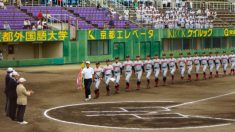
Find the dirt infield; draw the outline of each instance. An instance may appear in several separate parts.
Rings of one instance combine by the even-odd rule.
[[[138,128],[171,128],[193,126],[204,126],[226,124],[219,126],[206,128],[173,129],[169,129],[169,131],[173,131],[184,132],[188,131],[195,132],[201,131],[206,132],[220,132],[222,131],[231,132],[235,130],[235,93],[234,95],[235,89],[234,84],[235,80],[235,76],[229,76],[220,78],[216,78],[208,80],[204,80],[188,82],[179,80],[179,76],[177,75],[176,83],[165,86],[153,87],[153,76],[151,81],[152,85],[151,89],[145,89],[145,81],[144,76],[140,91],[136,91],[135,80],[134,75],[131,79],[131,92],[125,92],[124,87],[124,83],[121,84],[121,90],[120,94],[114,94],[110,96],[104,96],[106,95],[104,84],[101,85],[101,97],[97,100],[93,100],[89,102],[96,105],[91,105],[73,106],[60,109],[51,113],[49,111],[49,115],[63,120],[86,124],[113,127]],[[28,80],[26,87],[35,91],[35,95],[29,98],[29,103],[26,111],[25,120],[29,121],[29,124],[25,126],[21,126],[5,117],[4,110],[5,95],[1,91],[0,106],[1,111],[0,118],[0,132],[11,132],[15,131],[24,132],[47,132],[51,131],[56,132],[68,132],[77,131],[81,132],[90,131],[102,132],[133,131],[138,131],[136,130],[130,130],[99,127],[95,127],[58,122],[47,118],[43,114],[45,110],[55,107],[73,104],[79,104],[86,103],[83,101],[84,95],[84,91],[77,91],[75,88],[75,82],[78,69],[78,65],[69,65],[65,66],[51,66],[43,67],[21,68],[15,69]],[[169,115],[164,114],[162,115],[154,113],[153,111],[161,111],[162,108],[148,110],[139,107],[166,107],[173,105],[183,104],[189,102],[188,104],[172,107]],[[115,116],[107,116],[107,113],[102,113],[102,111],[120,111],[115,107],[121,107],[128,110],[128,114],[137,115],[137,117],[128,115],[120,116],[116,116],[119,113],[113,113]],[[0,70],[0,86],[3,92],[4,86],[4,78],[5,72],[6,71]],[[89,117],[83,111],[93,111],[99,107],[98,114],[94,119],[94,113]],[[125,102],[128,101],[134,101],[137,103],[116,103],[107,105],[103,104],[96,104],[102,102]],[[177,118],[182,116],[175,113],[186,115],[195,116],[190,118]],[[147,111],[147,114],[138,115],[140,111]],[[173,119],[159,118],[161,117],[174,117]],[[143,101],[148,102],[148,101],[157,103],[139,103]],[[139,116],[146,119],[146,120],[136,118]],[[128,109],[128,107],[138,107],[134,109]],[[182,122],[182,120],[187,120],[189,121]],[[111,85],[113,91],[114,93],[113,85]],[[162,101],[166,103],[158,103]],[[167,131],[165,130],[157,130],[160,131]],[[124,78],[121,79],[122,82]]]

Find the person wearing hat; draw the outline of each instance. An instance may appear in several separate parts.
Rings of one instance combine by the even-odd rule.
[[[200,64],[201,64],[200,61],[200,57],[199,57],[197,52],[195,52],[194,55],[193,62],[195,66],[196,80],[197,82],[199,80],[199,76]]]
[[[162,58],[160,61],[162,73],[163,78],[163,82],[164,84],[163,85],[167,84],[166,83],[167,78],[168,66],[169,66],[168,61],[166,58],[166,54],[164,54],[163,53]]]
[[[94,91],[95,95],[94,99],[100,98],[99,97],[100,93],[99,92],[99,86],[101,81],[103,77],[103,73],[102,75],[103,71],[103,70],[100,66],[100,62],[96,62],[96,67],[94,69]]]
[[[151,77],[153,63],[151,59],[150,61],[150,55],[147,55],[146,58],[145,62],[144,60],[144,65],[146,74],[147,84],[147,88],[150,88],[150,75]]]
[[[115,62],[112,64],[114,72],[115,84],[115,93],[119,93],[119,83],[122,72],[122,65],[119,61],[119,57],[115,57]]]
[[[221,63],[221,55],[220,57],[219,52],[216,52],[215,59],[215,65],[216,73],[215,77],[219,77],[219,71]]]
[[[110,87],[109,82],[110,84],[110,79],[112,78],[114,73],[113,72],[113,67],[114,66],[110,65],[110,60],[108,60],[110,59],[106,60],[106,66],[104,66],[103,71],[105,82],[106,86],[107,96],[110,96]]]
[[[229,56],[230,70],[231,68],[230,73],[230,75],[234,75],[235,59],[234,51],[231,51]]]
[[[160,63],[160,59],[159,59],[157,54],[154,55],[153,64],[154,73],[155,81],[155,87],[159,86],[158,85],[159,79],[160,68],[161,64]]]
[[[221,57],[222,64],[224,75],[225,77],[226,75],[226,73],[228,61],[228,57],[225,51],[224,51],[222,56]]]
[[[89,101],[91,98],[91,94],[90,89],[92,82],[93,79],[94,81],[94,69],[90,67],[90,61],[86,61],[85,64],[86,62],[86,66],[82,71],[82,78],[84,79],[85,91],[85,101]]]
[[[9,88],[9,82],[11,78],[10,75],[13,71],[13,68],[9,67],[7,70],[7,73],[5,77],[5,88],[4,92],[6,96],[6,101],[5,108],[6,116],[9,116],[9,98],[7,92]]]
[[[203,52],[202,55],[202,57],[200,58],[203,72],[203,79],[206,80],[206,72],[208,61],[208,57],[207,57],[205,52]]]
[[[130,59],[130,56],[126,56],[126,61],[123,62],[123,65],[122,65],[125,72],[125,78],[126,86],[126,90],[127,92],[130,91],[130,87],[129,82],[130,84],[130,78],[132,74],[133,67],[133,63]]]
[[[27,96],[31,96],[34,92],[32,90],[28,91],[26,89],[24,86],[24,84],[26,81],[26,79],[25,78],[21,78],[18,80],[18,84],[16,89],[17,97],[17,109],[18,107],[17,114],[17,119],[18,123],[24,125],[24,124],[28,124],[28,122],[24,121],[24,117],[25,111],[27,104]]]
[[[135,75],[136,73],[137,81],[137,89],[135,90],[140,90],[141,80],[143,70],[144,72],[144,67],[143,63],[140,59],[140,56],[136,56],[136,61],[133,62],[134,70]]]
[[[170,58],[168,63],[169,65],[170,72],[172,80],[172,84],[174,82],[175,70],[176,72],[177,64],[176,59],[175,59],[173,54],[170,54]]]
[[[209,78],[211,79],[213,75],[213,70],[215,61],[215,57],[213,55],[212,57],[212,52],[209,53],[208,62],[210,74]]]
[[[17,99],[17,97],[16,88],[18,84],[19,74],[15,71],[13,71],[10,75],[11,77],[8,83],[8,89],[6,91],[7,94],[9,99],[9,117],[13,120],[15,120],[16,113],[17,103],[16,105]]]
[[[192,70],[193,66],[193,58],[191,57],[191,53],[189,53],[191,52],[187,53],[186,63],[188,71],[187,70],[188,76],[188,81],[191,81],[192,80],[191,75]]]
[[[185,67],[186,63],[186,59],[184,58],[183,57],[183,53],[181,53],[180,52],[179,57],[177,60],[179,66],[181,78],[181,80],[184,80]]]

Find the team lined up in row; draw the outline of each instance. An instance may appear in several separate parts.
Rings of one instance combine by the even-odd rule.
[[[231,66],[231,70],[230,74],[234,74],[235,58],[233,51],[231,51],[231,55],[227,56],[225,51],[221,56],[217,51],[214,56],[210,52],[208,57],[204,52],[200,58],[196,52],[193,58],[189,52],[186,58],[184,58],[182,53],[179,54],[179,58],[177,59],[174,58],[173,54],[170,54],[170,58],[167,59],[165,54],[163,54],[161,59],[159,59],[158,55],[155,55],[153,61],[148,54],[145,61],[140,61],[140,56],[136,56],[136,61],[131,61],[129,56],[126,56],[126,61],[120,64],[118,56],[115,58],[115,62],[112,64],[110,64],[110,60],[106,60],[106,64],[102,69],[99,62],[96,63],[96,68],[94,68],[94,75],[95,93],[97,98],[99,95],[99,86],[103,77],[106,85],[107,95],[111,94],[109,86],[110,80],[115,82],[115,92],[118,93],[119,89],[120,78],[123,70],[124,70],[125,76],[126,86],[126,90],[129,91],[130,89],[130,78],[133,71],[137,78],[137,90],[141,89],[140,88],[142,73],[146,73],[147,84],[147,88],[150,88],[150,77],[153,71],[154,72],[155,80],[155,87],[159,86],[158,85],[160,72],[162,73],[164,86],[166,82],[168,70],[169,70],[171,77],[173,83],[175,72],[178,68],[180,73],[182,81],[183,79],[184,81],[185,71],[187,67],[188,80],[191,81],[193,77],[191,77],[193,66],[195,67],[196,80],[199,80],[199,75],[200,67],[202,67],[203,75],[203,79],[206,79],[206,71],[208,66],[209,68],[210,74],[209,78],[213,78],[212,77],[213,70],[215,66],[216,73],[215,77],[219,77],[219,69],[222,64],[224,75],[226,75],[226,69],[229,62]]]

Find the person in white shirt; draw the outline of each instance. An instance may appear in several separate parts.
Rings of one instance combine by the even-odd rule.
[[[94,81],[94,69],[90,67],[90,61],[86,61],[86,66],[82,71],[82,78],[84,79],[85,91],[85,101],[89,101],[91,98],[91,94],[90,89],[92,82],[93,79]]]
[[[170,72],[172,79],[172,84],[174,81],[174,77],[177,65],[176,59],[175,59],[173,54],[170,54],[170,59],[168,59],[168,63],[170,71]]]
[[[211,79],[212,78],[212,74],[214,66],[215,58],[216,57],[212,56],[212,52],[209,53],[208,62],[210,74],[209,78]]]
[[[0,61],[3,60],[3,54],[1,50],[0,53]]]
[[[126,90],[127,92],[130,91],[130,85],[129,87],[130,78],[132,74],[133,67],[133,63],[130,59],[130,56],[126,56],[126,61],[122,63],[124,64],[122,65],[124,70],[125,70],[125,76],[126,86]]]
[[[119,61],[119,57],[115,57],[115,62],[112,64],[114,73],[115,83],[115,93],[119,93],[119,86],[120,84],[119,83],[122,72],[122,65]]]
[[[150,77],[152,72],[152,68],[153,64],[151,60],[150,59],[150,55],[147,55],[146,58],[145,62],[144,60],[144,65],[146,74],[147,84],[147,88],[150,88]]]
[[[196,80],[197,82],[199,80],[199,76],[200,64],[200,57],[199,57],[197,52],[195,52],[194,55],[193,62],[195,66]]]
[[[153,65],[155,80],[155,87],[159,86],[158,85],[159,79],[158,79],[160,71],[160,67],[161,63],[160,65],[160,59],[159,59],[157,54],[154,55]]]
[[[24,22],[24,29],[30,29],[31,23],[28,19],[25,19]]]
[[[206,72],[208,61],[208,57],[207,57],[205,52],[203,52],[202,55],[202,57],[200,58],[203,71],[203,79],[206,80]]]
[[[166,58],[166,54],[164,54],[163,53],[162,58],[160,61],[162,74],[163,78],[163,84],[164,82],[163,86],[164,85],[166,84],[167,76],[168,68],[168,64],[169,64],[167,59]]]
[[[133,62],[134,70],[135,73],[137,78],[137,89],[135,90],[140,90],[141,81],[142,73],[144,69],[143,63],[140,59],[140,56],[136,56],[136,61]]]
[[[230,75],[234,75],[235,59],[234,51],[231,51],[229,56],[230,70],[231,68],[230,73]]]
[[[186,62],[185,58],[183,58],[183,53],[181,53],[180,52],[179,57],[177,61],[179,66],[181,78],[182,81],[184,79],[184,75]]]
[[[228,56],[226,55],[226,51],[224,51],[222,57],[221,55],[221,60],[224,74],[225,77],[226,75],[226,73],[228,61]]]
[[[100,98],[99,97],[100,93],[99,92],[99,86],[101,81],[103,77],[103,70],[100,66],[100,62],[96,62],[96,67],[94,69],[94,91],[95,95],[94,99]]]
[[[3,28],[6,30],[11,30],[11,28],[8,22],[5,21],[3,25]]]
[[[214,57],[215,59],[216,75],[214,76],[218,78],[219,76],[219,70],[221,63],[221,55],[220,57],[219,52],[216,52],[216,56]]]
[[[106,60],[106,66],[104,66],[103,71],[105,82],[106,86],[107,96],[110,96],[110,85],[109,84],[111,80],[109,80],[113,77],[114,73],[113,71],[113,67],[114,66],[110,65],[110,60],[108,60],[110,59]]]
[[[186,61],[188,72],[188,81],[191,81],[192,80],[191,75],[193,64],[193,57],[192,59],[190,51],[187,55]]]

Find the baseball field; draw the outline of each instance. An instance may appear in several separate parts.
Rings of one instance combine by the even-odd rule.
[[[22,126],[6,117],[4,112],[5,100],[4,89],[5,69],[0,69],[0,86],[1,90],[0,103],[0,132],[7,132],[73,132],[77,131],[82,132],[120,132],[143,131],[156,131],[189,132],[231,132],[235,131],[235,76],[231,76],[202,80],[202,75],[200,76],[201,80],[189,82],[181,80],[177,73],[175,84],[171,84],[169,76],[167,86],[163,86],[161,81],[159,87],[154,87],[154,79],[152,74],[151,85],[151,89],[146,89],[146,83],[145,74],[143,74],[141,86],[141,90],[136,91],[136,78],[133,73],[131,80],[131,92],[125,92],[125,84],[124,77],[121,78],[121,90],[119,94],[114,94],[114,85],[111,83],[112,92],[112,96],[106,96],[106,91],[103,81],[100,87],[101,91],[101,95],[99,99],[93,99],[88,102],[84,102],[84,90],[76,90],[76,81],[79,65],[65,65],[63,66],[52,66],[38,67],[16,68],[16,69],[22,77],[26,77],[27,81],[25,85],[27,89],[32,89],[35,93],[33,96],[28,98],[28,104],[25,115],[25,120],[29,122],[29,125]],[[195,76],[193,75],[193,81]]]

